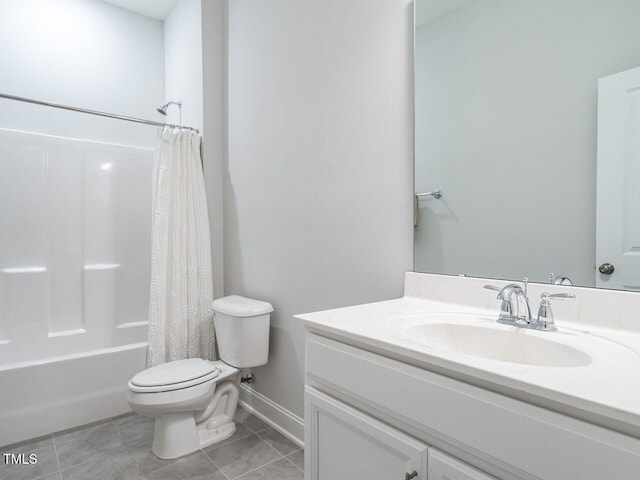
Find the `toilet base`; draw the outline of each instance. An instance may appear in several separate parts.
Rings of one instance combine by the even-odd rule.
[[[155,419],[154,436],[151,451],[160,459],[174,459],[188,454],[222,441],[230,437],[236,432],[235,422],[228,422],[222,425],[217,425],[213,428],[207,428],[208,421],[196,427],[193,415],[170,414]]]
[[[197,431],[193,413],[191,412],[180,412],[176,413],[169,413],[155,419],[152,451],[158,458],[165,459],[173,459],[194,452],[200,448],[200,440]]]
[[[198,425],[198,434],[200,442],[200,448],[204,448],[206,447],[222,441],[232,436],[236,430],[235,422],[228,422],[222,425],[217,425],[213,428],[209,428],[205,425]]]
[[[239,393],[238,389],[239,375],[236,373],[234,380],[221,382],[216,388],[212,399],[206,408],[197,414],[192,411],[169,413],[156,417],[153,438],[152,451],[159,459],[174,459],[194,452],[198,450],[227,439],[235,433],[236,429],[234,418],[237,406]]]

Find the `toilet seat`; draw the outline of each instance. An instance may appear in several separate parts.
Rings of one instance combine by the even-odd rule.
[[[221,369],[213,363],[199,358],[179,360],[159,365],[148,369],[135,375],[129,382],[129,389],[134,392],[143,393],[149,393],[170,391],[182,389],[190,387],[204,383],[214,379],[220,375]]]

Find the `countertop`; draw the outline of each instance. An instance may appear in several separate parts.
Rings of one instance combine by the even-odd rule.
[[[435,281],[441,289],[442,281],[456,284],[456,293],[460,293],[459,286],[465,284],[476,291],[479,284],[478,280],[447,278],[443,280],[434,275],[419,278],[414,274],[409,274],[405,287],[405,296],[397,299],[298,315],[294,316],[303,321],[308,331],[335,338],[371,351],[534,404],[579,418],[636,437],[640,438],[640,331],[612,327],[611,322],[600,324],[585,318],[557,319],[558,332],[543,332],[497,324],[498,304],[493,301],[483,305],[473,305],[451,302],[447,295],[439,295],[436,289],[430,289],[428,284]],[[516,330],[518,335],[533,335],[573,346],[587,353],[592,359],[587,365],[571,367],[542,366],[507,362],[467,355],[424,345],[400,334],[403,327],[420,316],[427,318],[435,314],[458,315],[473,319],[478,324],[503,329]],[[588,297],[590,289],[579,289],[579,295]],[[615,296],[627,292],[613,292],[615,303],[621,300]],[[423,283],[417,289],[416,282]],[[485,308],[494,303],[494,308]]]

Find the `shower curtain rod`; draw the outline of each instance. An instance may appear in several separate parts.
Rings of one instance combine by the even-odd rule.
[[[0,98],[4,98],[24,102],[51,107],[83,113],[122,120],[160,127],[181,128],[187,129],[199,133],[198,129],[191,127],[186,127],[178,125],[170,124],[120,115],[92,110],[39,100],[23,97],[0,93]]]

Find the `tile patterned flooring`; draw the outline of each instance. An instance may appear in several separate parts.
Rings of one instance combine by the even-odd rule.
[[[176,460],[160,460],[150,452],[153,433],[153,420],[133,414],[118,417],[96,424],[54,434],[35,440],[0,448],[0,453],[29,454],[36,453],[37,463],[29,465],[8,465],[0,455],[0,480],[229,480],[233,479],[244,480],[303,480],[304,451],[284,436],[244,409],[238,408],[236,416],[236,433],[229,439]]]

